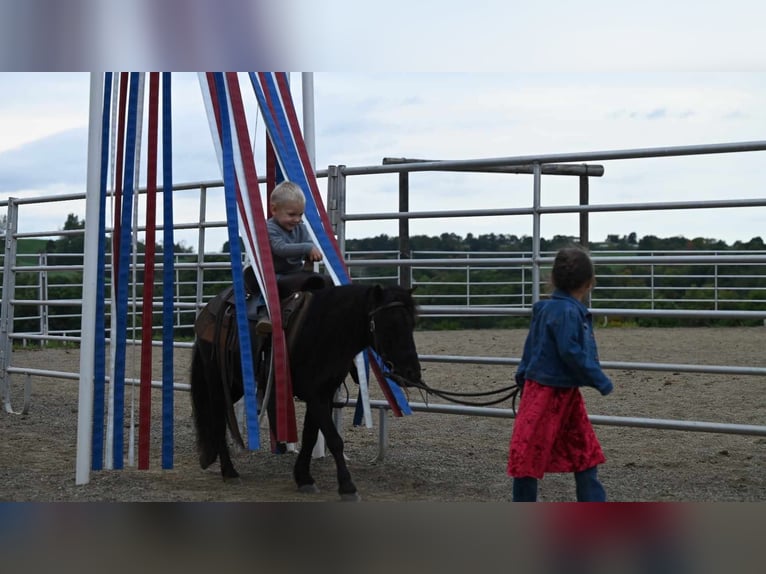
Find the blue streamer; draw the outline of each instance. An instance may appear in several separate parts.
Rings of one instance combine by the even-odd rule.
[[[394,396],[401,410],[402,414],[407,415],[413,414],[405,394],[399,385],[392,380],[384,376],[386,384]],[[370,348],[369,350],[378,365],[381,366],[381,371],[383,371],[382,367],[383,362],[374,349]],[[365,363],[367,366],[367,358],[365,355]]]
[[[137,126],[139,73],[130,73],[128,117],[126,134],[122,214],[120,242],[119,270],[117,282],[116,313],[116,342],[114,386],[113,453],[113,468],[123,469],[124,421],[124,402],[126,355],[128,286],[130,261],[132,249],[131,241],[132,229],[132,212]]]
[[[162,76],[162,98],[163,204],[163,353],[162,405],[162,468],[167,469],[173,468],[174,439],[173,434],[174,397],[173,387],[174,320],[174,294],[175,290],[174,267],[173,199],[172,154],[171,77],[171,73],[165,72]]]
[[[272,101],[276,103],[280,102],[278,89],[271,74],[268,75],[267,83],[262,87],[255,72],[251,71],[249,75],[270,134],[275,151],[287,179],[296,183],[303,189],[306,200],[306,208],[304,216],[311,227],[325,256],[325,264],[334,270],[341,284],[350,284],[350,278],[336,251],[335,247],[325,232],[316,202],[310,190],[309,182],[298,152],[297,144],[293,138],[287,116],[282,107],[275,108],[273,116],[270,111],[264,90],[268,90]]]
[[[91,446],[91,468],[95,471],[103,469],[104,445],[105,386],[106,367],[105,329],[105,225],[106,203],[109,156],[110,115],[112,82],[112,72],[106,72],[104,79],[104,92],[102,114],[101,157],[99,193],[99,212],[97,258],[96,315],[95,319],[94,370],[93,412]]]
[[[246,307],[245,290],[238,227],[238,217],[235,167],[234,163],[232,138],[227,99],[223,73],[217,72],[214,76],[221,117],[221,132],[223,163],[224,189],[233,284],[236,308],[243,311]],[[256,390],[251,343],[246,312],[237,312],[236,316],[239,339],[243,383],[245,394],[245,405],[248,441],[248,449],[255,450],[260,448],[260,442]]]
[[[310,190],[308,176],[301,160],[284,107],[275,105],[272,111],[268,104],[267,91],[271,101],[277,104],[281,101],[273,73],[267,74],[267,79],[262,83],[258,74],[250,71],[249,75],[277,156],[286,173],[288,179],[298,184],[305,190],[306,202],[305,217],[314,232],[325,256],[325,264],[334,270],[342,285],[350,283],[350,279],[343,263],[325,231],[318,207]],[[412,411],[404,393],[398,385],[386,378],[386,383],[403,414],[410,415]],[[377,364],[382,365],[381,361],[376,357]],[[365,355],[365,365],[367,368],[367,359]]]

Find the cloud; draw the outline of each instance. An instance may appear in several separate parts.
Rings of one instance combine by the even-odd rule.
[[[87,159],[87,129],[75,128],[45,137],[0,154],[0,192],[12,192],[22,189],[58,190],[71,186],[85,186]]]
[[[651,120],[658,119],[662,119],[668,116],[666,108],[658,108],[653,110],[646,114],[646,118]]]
[[[761,107],[766,81],[756,74],[445,74],[380,74],[316,73],[315,77],[317,169],[340,164],[355,167],[379,164],[384,156],[405,156],[430,159],[462,159],[715,143],[763,139],[765,120]],[[12,76],[0,98],[0,123],[0,195],[70,193],[84,190],[87,159],[87,76],[32,76],[34,109],[24,111],[22,77]],[[727,154],[698,158],[699,166],[678,158],[646,161],[605,162],[606,176],[592,182],[592,201],[606,203],[754,196],[763,188],[757,154]],[[422,211],[518,206],[530,203],[531,179],[520,175],[497,178],[416,173],[411,176],[411,209]],[[221,179],[196,74],[174,73],[174,178],[177,184]],[[348,205],[351,212],[388,212],[397,210],[397,174],[355,176],[348,179]],[[516,233],[529,233],[528,218],[461,218],[412,222],[419,232],[503,232],[523,227]],[[576,183],[566,178],[545,178],[543,192],[546,203],[576,204]],[[354,222],[348,236],[380,232],[397,234],[397,221],[380,222]],[[40,121],[39,132],[31,133],[29,121],[50,111],[56,105],[67,117],[59,126]],[[594,234],[603,221],[604,232],[622,233],[621,214],[594,215]],[[256,167],[263,176],[263,121],[248,120],[258,127]],[[629,220],[631,229],[645,235],[658,218],[642,214],[644,220]],[[720,232],[751,234],[734,218]],[[577,218],[560,216],[549,220],[568,229]],[[302,113],[298,84],[293,92],[299,119]],[[25,122],[6,123],[23,112]],[[54,88],[60,80],[68,80],[66,90]],[[189,219],[197,218],[198,208],[189,207]],[[720,173],[710,173],[707,166],[721,166]],[[3,137],[14,137],[4,149]],[[715,221],[721,223],[729,212],[725,211]],[[67,105],[65,96],[78,101]],[[44,78],[50,85],[47,99]]]

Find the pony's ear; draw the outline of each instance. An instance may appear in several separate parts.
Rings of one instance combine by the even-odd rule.
[[[382,300],[383,296],[383,287],[379,284],[375,284],[372,289],[372,293],[374,301],[378,301]]]

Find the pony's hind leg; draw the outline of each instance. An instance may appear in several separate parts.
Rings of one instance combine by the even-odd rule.
[[[195,355],[195,363],[193,363],[192,386],[196,383],[199,388],[204,382],[204,392],[206,396],[198,395],[195,399],[195,408],[203,411],[205,416],[204,425],[197,419],[198,439],[200,458],[200,465],[205,469],[218,458],[220,462],[222,476],[224,480],[240,477],[233,465],[226,440],[226,401],[223,386],[224,382],[211,357],[210,352],[205,352],[205,347],[199,347],[199,353]]]
[[[219,414],[214,420],[213,431],[213,435],[214,447],[220,461],[221,473],[224,480],[238,478],[239,474],[234,467],[228,446],[226,436],[226,423],[224,411],[224,402],[218,403],[214,402],[214,408],[216,408]]]
[[[204,362],[202,342],[196,341],[192,351],[192,365],[190,375],[193,420],[195,427],[197,448],[199,455],[199,462],[202,469],[208,468],[218,457],[218,452],[215,444],[213,426],[214,415],[212,411],[211,394],[205,374],[206,370]]]
[[[227,442],[226,427],[226,402],[222,386],[222,384],[217,385],[218,392],[213,394],[212,400],[213,408],[216,414],[214,418],[213,435],[214,445],[219,457],[222,479],[226,480],[238,478],[239,474],[234,467],[230,454]]]

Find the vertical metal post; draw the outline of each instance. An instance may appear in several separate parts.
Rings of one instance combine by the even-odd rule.
[[[589,246],[589,214],[586,210],[579,213],[579,236],[580,244],[587,249]],[[580,206],[585,206],[589,205],[589,178],[586,174],[579,177],[579,202]]]
[[[47,336],[49,332],[49,310],[47,302],[49,299],[47,259],[47,253],[44,251],[39,254],[39,262],[41,269],[39,276],[39,290],[41,303],[39,307],[41,334]],[[44,346],[44,340],[40,340],[40,347]]]
[[[379,463],[384,460],[388,445],[388,432],[387,430],[388,426],[387,413],[385,408],[379,408],[379,439],[378,443],[379,445],[378,454],[376,459]]]
[[[6,412],[13,413],[10,394],[10,376],[6,371],[11,362],[12,344],[10,336],[13,329],[14,308],[11,302],[15,295],[15,275],[12,268],[16,265],[17,243],[16,235],[18,224],[18,206],[16,198],[8,198],[7,221],[5,236],[2,297],[0,315],[0,389]]]
[[[520,268],[521,272],[521,307],[526,307],[526,274],[523,266]]]
[[[718,311],[718,300],[719,300],[718,296],[719,292],[718,271],[718,267],[717,263],[714,267],[714,310]]]
[[[409,218],[399,218],[399,259],[411,259],[411,254],[409,228]],[[409,173],[405,171],[399,172],[399,213],[407,213],[409,210]],[[411,267],[403,266],[399,266],[398,271],[398,277],[399,285],[405,288],[411,288],[412,284],[412,271]]]
[[[340,219],[338,209],[337,166],[329,165],[327,171],[327,181],[326,204],[326,209],[332,230],[337,239],[338,236],[339,221]],[[340,250],[343,254],[343,249]]]
[[[199,218],[200,224],[198,232],[198,245],[197,262],[196,285],[195,312],[195,318],[202,307],[204,286],[204,254],[205,250],[206,222],[207,186],[200,186],[200,195]],[[177,280],[177,287],[179,290],[177,294],[180,298],[180,284]]]
[[[541,165],[536,162],[533,166],[533,218],[532,271],[532,299],[533,303],[539,301],[540,297],[540,260],[541,226],[540,222],[541,190]]]
[[[466,273],[465,277],[466,285],[466,306],[470,307],[471,303],[471,269],[470,265],[466,265]],[[470,252],[466,257],[470,258]]]
[[[579,215],[579,240],[581,245],[588,250],[589,247],[589,213],[586,211],[581,211]],[[589,179],[587,175],[581,175],[579,178],[579,202],[580,206],[587,206],[589,203]],[[587,294],[585,304],[586,306],[591,307],[592,291]],[[587,174],[587,165],[586,172]]]
[[[181,279],[179,265],[182,261],[179,254],[174,254],[173,258],[174,260],[174,285],[175,289],[174,294],[174,300],[180,303],[183,301],[181,294]],[[183,310],[182,306],[178,305],[175,313],[176,327],[181,327],[183,323]]]
[[[80,373],[78,403],[77,449],[75,471],[75,481],[77,485],[87,484],[90,479],[90,467],[92,451],[92,441],[95,348],[96,300],[98,277],[98,261],[99,223],[104,215],[100,208],[100,180],[101,173],[100,156],[103,145],[110,145],[102,141],[101,132],[101,120],[104,74],[92,72],[90,76],[89,123],[85,229],[83,269],[81,338],[80,355]]]
[[[303,116],[303,137],[306,148],[312,167],[315,167],[316,158],[315,153],[315,125],[314,102],[314,89],[313,72],[301,72]]]
[[[345,255],[346,251],[345,245],[346,233],[346,221],[345,219],[347,203],[346,198],[347,191],[346,184],[346,176],[344,172],[345,165],[338,165],[335,173],[336,183],[336,193],[337,225],[336,229],[337,239],[341,253]]]

